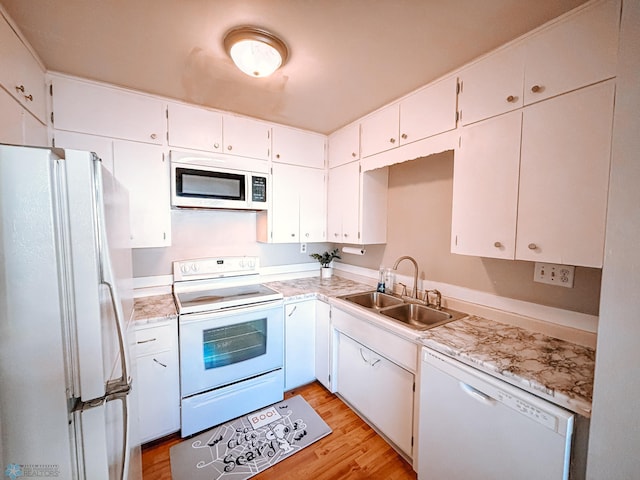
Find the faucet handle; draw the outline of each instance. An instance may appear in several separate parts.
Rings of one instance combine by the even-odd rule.
[[[426,302],[427,306],[433,305],[436,309],[441,309],[441,303],[442,297],[440,292],[436,289],[431,289],[433,290],[425,290],[425,297],[424,301]],[[431,303],[430,298],[430,294],[432,294],[436,297],[434,303]]]
[[[405,284],[401,282],[398,282],[398,286],[399,285],[402,287],[401,296],[406,296],[407,294],[407,288]]]

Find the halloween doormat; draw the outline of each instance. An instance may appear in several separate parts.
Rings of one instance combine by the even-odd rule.
[[[173,480],[243,480],[252,477],[331,433],[331,429],[301,396],[297,395],[268,407],[220,425],[171,447],[170,452],[171,469]]]

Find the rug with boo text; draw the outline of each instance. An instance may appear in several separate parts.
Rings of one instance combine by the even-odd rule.
[[[170,456],[172,476],[174,480],[243,480],[252,477],[331,433],[331,429],[305,400],[298,395],[266,408],[232,420],[184,441],[170,448]]]

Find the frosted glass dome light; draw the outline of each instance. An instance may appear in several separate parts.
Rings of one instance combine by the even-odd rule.
[[[288,55],[287,47],[282,41],[273,35],[263,30],[252,27],[241,27],[232,30],[225,35],[224,42],[225,49],[238,68],[247,75],[254,77],[265,77],[270,75],[286,62]]]

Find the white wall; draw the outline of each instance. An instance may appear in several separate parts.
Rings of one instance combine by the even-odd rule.
[[[599,322],[594,393],[587,471],[587,478],[595,480],[608,479],[639,479],[640,475],[640,377],[637,370],[640,363],[640,119],[640,2],[636,0],[624,0],[619,61],[612,158],[612,170],[604,264],[602,280],[600,318]]]

